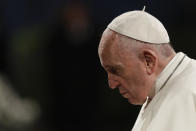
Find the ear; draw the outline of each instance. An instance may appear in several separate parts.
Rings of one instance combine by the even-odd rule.
[[[145,67],[147,74],[150,75],[154,73],[157,63],[157,55],[151,50],[143,50],[141,54],[141,57]]]

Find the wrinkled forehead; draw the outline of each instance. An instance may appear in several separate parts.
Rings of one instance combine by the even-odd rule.
[[[98,53],[99,55],[100,61],[102,65],[103,66],[111,61],[114,54],[113,54],[115,51],[115,33],[114,35],[113,31],[111,31],[108,29],[106,29],[103,33],[98,49]]]
[[[116,34],[112,31],[109,29],[107,29],[103,32],[101,40],[99,44],[98,50],[99,56],[103,54],[103,53],[108,51],[111,50],[112,46],[113,47],[114,40],[116,39]]]

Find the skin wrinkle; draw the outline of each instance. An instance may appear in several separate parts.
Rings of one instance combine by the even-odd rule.
[[[129,49],[127,50],[134,51],[135,53],[139,52],[137,51],[143,48],[148,49],[150,49],[156,51],[156,54],[157,52],[160,56],[161,57],[167,58],[168,57],[175,53],[175,52],[169,43],[159,44],[155,44],[144,42],[139,41],[128,37],[117,33],[115,31],[114,33],[118,35],[119,35],[120,40],[120,44],[125,48],[123,49]]]
[[[120,41],[120,43],[119,44],[124,48],[122,48],[124,53],[126,50],[127,52],[131,51],[133,52],[139,57],[140,54],[138,54],[139,50],[143,49],[147,49],[155,51],[159,56],[160,62],[159,67],[159,68],[163,68],[163,63],[161,61],[165,61],[167,59],[168,62],[170,60],[170,56],[171,56],[176,53],[175,52],[170,44],[170,43],[159,44],[155,44],[139,41],[128,37],[117,33],[115,32],[113,33],[117,35],[120,37],[118,37]]]
[[[153,96],[153,92],[152,88],[154,85],[156,78],[163,69],[167,64],[174,56],[176,54],[172,54],[169,58],[164,56],[160,53],[159,49],[156,49],[154,45],[150,44],[143,43],[139,41],[126,37],[108,29],[106,29],[103,34],[99,45],[98,52],[102,66],[106,71],[108,75],[108,82],[111,89],[118,88],[120,93],[123,97],[127,98],[130,103],[135,104],[143,104],[147,96]],[[146,64],[146,57],[149,57],[150,62],[148,66]],[[144,51],[147,51],[147,56],[144,56]],[[160,46],[155,45],[159,48]],[[142,56],[141,58],[138,56]]]

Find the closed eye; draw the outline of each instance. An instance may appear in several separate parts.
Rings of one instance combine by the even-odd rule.
[[[118,67],[107,66],[106,68],[106,72],[107,71],[113,74],[118,75],[119,75],[121,71],[120,70]]]
[[[108,69],[109,72],[113,74],[117,74],[117,69],[116,69],[112,67]]]

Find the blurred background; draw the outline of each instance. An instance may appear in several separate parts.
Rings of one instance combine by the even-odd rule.
[[[135,121],[141,106],[134,106],[128,103],[127,100],[121,97],[117,90],[109,90],[107,83],[107,76],[100,64],[97,52],[98,45],[102,33],[111,20],[122,13],[131,10],[142,10],[143,6],[146,5],[146,11],[157,17],[164,24],[168,31],[172,43],[177,52],[182,51],[192,58],[196,58],[195,43],[196,27],[195,22],[196,11],[194,0],[185,1],[179,0],[129,0],[119,1],[109,0],[105,1],[97,0],[1,0],[0,3],[0,131],[74,131],[78,130],[93,131],[130,131]]]

